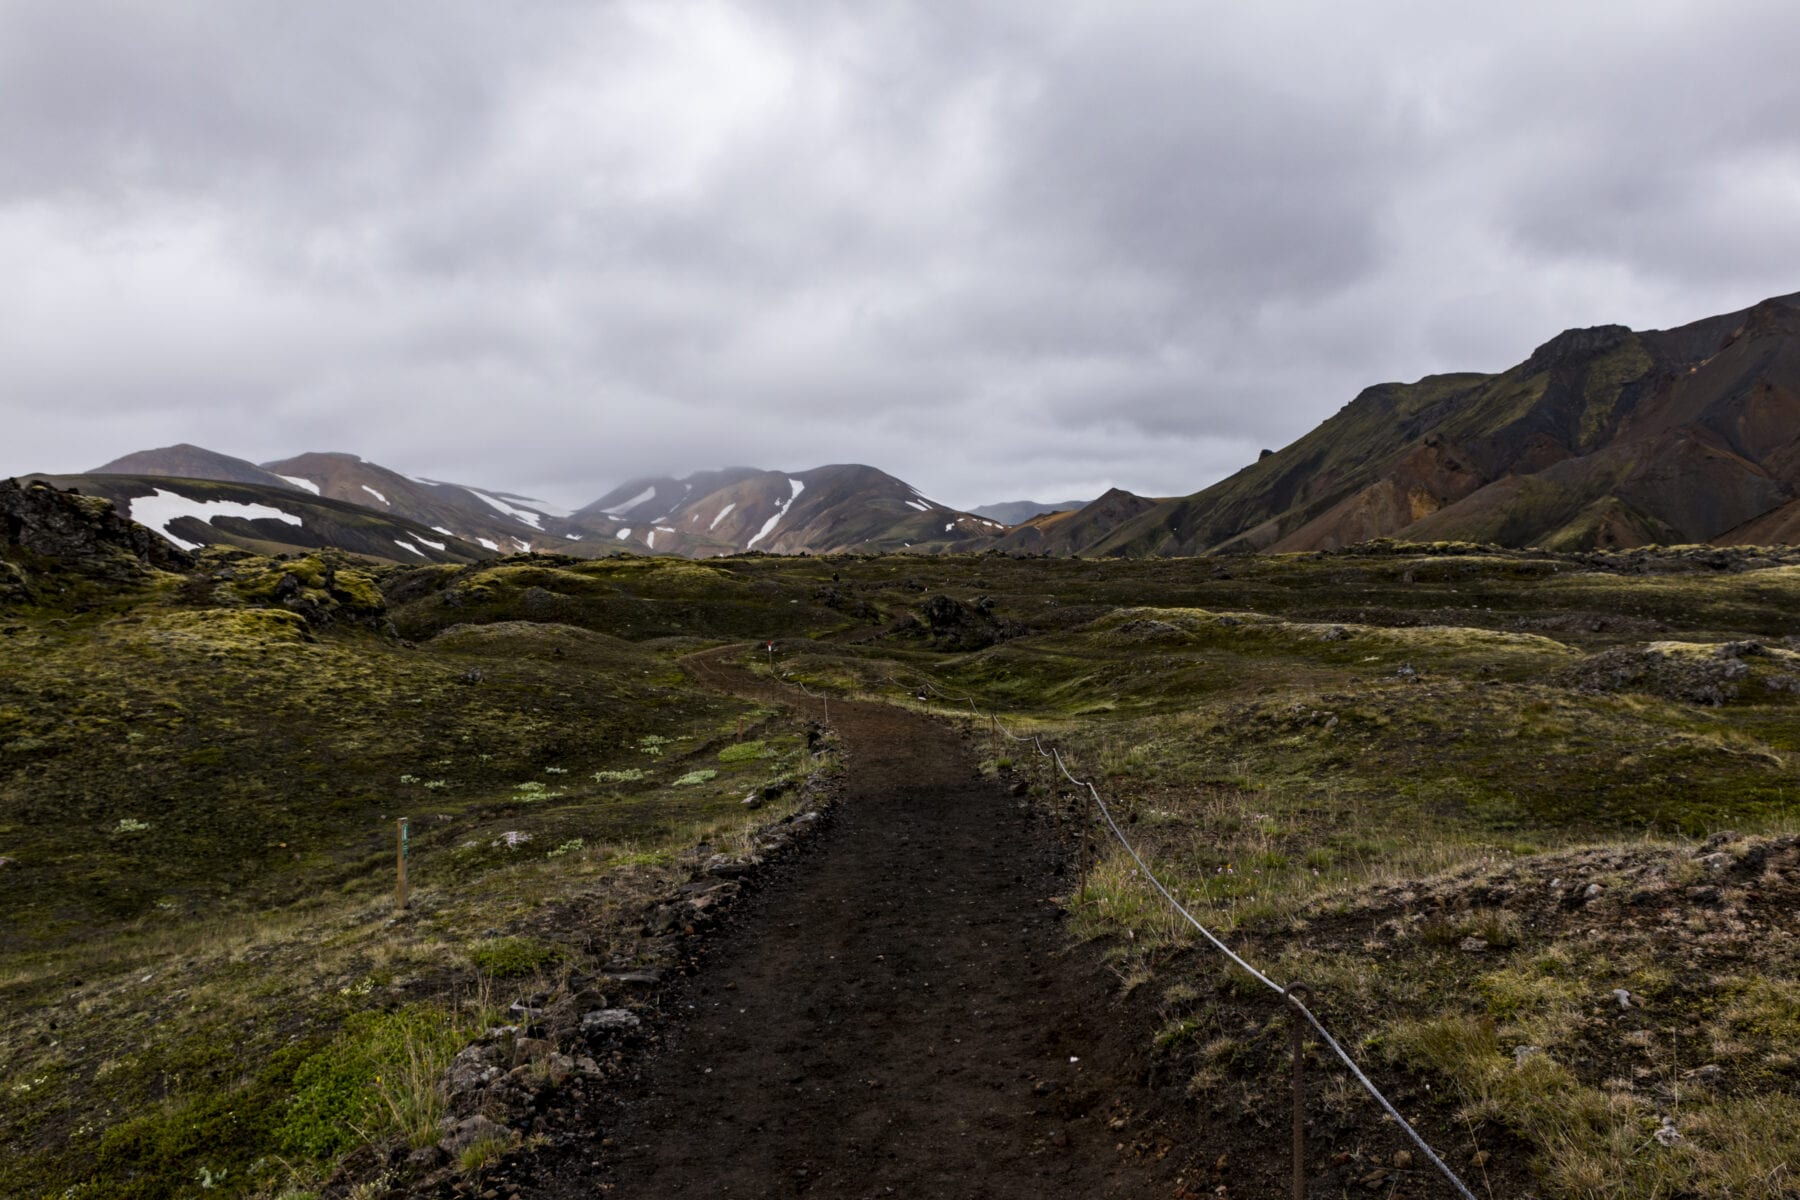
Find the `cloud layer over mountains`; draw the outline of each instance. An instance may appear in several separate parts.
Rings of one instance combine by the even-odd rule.
[[[1513,364],[1555,328],[1609,322],[1658,328],[1794,290],[1800,253],[1800,78],[1791,69],[1800,11],[1780,2],[1455,6],[1402,2],[1359,5],[697,3],[152,5],[24,0],[0,8],[0,335],[7,450],[0,473],[81,469],[136,447],[189,439],[259,460],[298,446],[348,448],[420,475],[479,479],[574,504],[629,476],[718,465],[870,461],[962,507],[1022,495],[1190,492],[1306,431],[1372,381]]]

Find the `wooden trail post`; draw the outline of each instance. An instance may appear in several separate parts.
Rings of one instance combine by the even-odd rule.
[[[396,860],[397,866],[396,907],[397,911],[404,911],[407,903],[407,886],[406,863],[408,848],[408,818],[398,818],[396,830]]]
[[[1078,895],[1085,897],[1090,864],[1090,836],[1092,821],[1092,815],[1083,804],[1080,826],[1080,844],[1078,878]]]
[[[1306,1200],[1305,1135],[1304,1033],[1307,1025],[1298,1007],[1300,994],[1311,994],[1303,984],[1290,984],[1286,990],[1290,1019],[1290,1044],[1292,1059],[1292,1195],[1295,1200]]]

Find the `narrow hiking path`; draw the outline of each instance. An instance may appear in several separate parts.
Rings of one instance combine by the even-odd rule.
[[[543,1163],[530,1194],[566,1197],[782,1196],[1010,1198],[1180,1196],[1184,1156],[1169,1132],[1148,1123],[1137,1037],[1089,953],[1069,948],[1058,903],[1060,850],[1024,805],[978,775],[964,735],[936,720],[878,704],[833,701],[830,714],[849,754],[849,790],[830,827],[781,880],[752,897],[669,1001],[674,1015],[662,1047],[615,1100],[609,1125]],[[688,661],[710,682],[741,694],[817,710],[789,689],[706,657]]]

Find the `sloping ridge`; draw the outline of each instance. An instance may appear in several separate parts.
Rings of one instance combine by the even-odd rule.
[[[1139,496],[1119,488],[1114,488],[1079,509],[1041,513],[1008,529],[992,543],[993,548],[1006,552],[1054,555],[1082,555],[1124,523],[1157,506],[1159,501]]]
[[[155,475],[92,474],[69,476],[32,476],[28,478],[110,501],[120,515],[157,534],[165,541],[188,550],[206,544],[234,545],[264,553],[305,552],[330,547],[373,558],[414,565],[430,562],[465,563],[486,557],[482,549],[403,517],[377,513],[355,503],[307,494],[299,489],[207,479],[188,479]]]
[[[92,474],[155,476],[235,482],[299,491],[310,490],[258,464],[188,443],[179,443],[171,446],[131,453],[86,472]]]
[[[418,523],[442,535],[458,537],[494,553],[508,554],[547,546],[564,547],[551,540],[557,516],[541,502],[457,484],[411,477],[346,452],[310,452],[264,465],[285,478],[305,480],[321,496]]]
[[[740,468],[701,472],[683,478],[645,477],[628,481],[574,514],[568,525],[635,548],[700,557],[755,551],[783,554],[939,550],[978,545],[1004,528],[1000,523],[938,505],[900,479],[864,464],[834,464],[796,472]]]
[[[1316,551],[1385,535],[1421,541],[1465,540],[1574,549],[1776,536],[1800,526],[1800,511],[1788,512],[1800,488],[1800,296],[1787,296],[1667,331],[1634,332],[1618,324],[1566,331],[1538,348],[1524,363],[1497,375],[1456,374],[1372,387],[1295,443],[1199,493],[1159,504],[1122,523],[1083,552],[1114,555]]]

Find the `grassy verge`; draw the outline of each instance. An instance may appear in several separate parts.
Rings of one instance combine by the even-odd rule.
[[[801,731],[781,716],[709,693],[680,666],[681,654],[719,641],[775,639],[778,666],[821,693],[870,695],[954,715],[962,693],[1056,739],[1118,806],[1133,839],[1188,906],[1276,973],[1312,983],[1323,1011],[1474,1175],[1567,1196],[1786,1194],[1797,1088],[1795,795],[1800,663],[1788,638],[1800,575],[1781,555],[1712,551],[1567,556],[1375,545],[1323,556],[1127,562],[977,558],[512,561],[372,572],[329,556],[283,562],[215,552],[190,576],[70,589],[63,600],[0,616],[8,669],[0,679],[0,1092],[0,1194],[135,1197],[304,1194],[353,1144],[428,1138],[445,1057],[514,1001],[550,994],[595,963],[637,961],[644,907],[690,869],[689,853],[745,846],[747,791],[809,767]],[[1104,942],[1122,985],[1153,997],[1164,1015],[1155,1057],[1220,1122],[1277,1120],[1269,1074],[1285,1053],[1285,1031],[1242,978],[1221,972],[1110,851],[1069,901],[1077,933]],[[1321,1098],[1339,1150],[1362,1172],[1384,1135],[1341,1078]],[[1015,744],[993,741],[986,761],[1067,813],[1072,798]],[[394,819],[411,818],[413,902],[403,916],[391,902]],[[508,1148],[477,1143],[471,1165]]]
[[[99,612],[28,611],[10,618],[0,723],[8,770],[0,790],[0,896],[10,914],[0,946],[0,1140],[0,1195],[140,1198],[296,1194],[313,1189],[345,1151],[375,1139],[435,1140],[447,1059],[514,1001],[555,989],[574,973],[638,956],[642,908],[691,871],[690,855],[743,848],[754,825],[784,815],[781,801],[749,814],[745,794],[812,769],[802,735],[787,719],[705,691],[675,661],[686,644],[640,644],[542,621],[466,626],[412,646],[364,627],[311,623],[283,610],[161,587]],[[394,910],[395,818],[410,817],[409,908]]]

